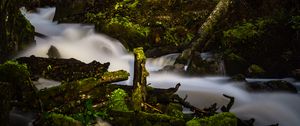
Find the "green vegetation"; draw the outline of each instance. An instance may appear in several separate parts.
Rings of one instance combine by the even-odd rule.
[[[235,115],[234,114],[225,112],[225,113],[216,114],[216,115],[208,117],[202,118],[195,118],[191,120],[186,123],[187,126],[237,126],[237,119]]]
[[[113,91],[109,97],[109,106],[108,108],[112,110],[119,111],[129,111],[128,107],[127,107],[125,99],[126,99],[127,96],[128,98],[128,94],[122,89],[115,89],[117,90]]]
[[[253,20],[247,21],[242,22],[244,23],[239,24],[228,30],[223,32],[225,39],[227,39],[228,40],[224,43],[226,47],[231,47],[235,45],[244,44],[250,41],[250,42],[263,35],[266,31],[266,27],[271,24],[275,22],[274,21],[270,19],[257,19],[259,20],[251,21]]]
[[[85,103],[85,107],[83,111],[84,112],[73,114],[75,115],[72,115],[73,118],[79,121],[85,126],[91,125],[91,123],[95,121],[98,117],[105,118],[107,118],[108,115],[107,115],[106,111],[95,111],[93,107],[93,104],[91,99],[88,99]]]

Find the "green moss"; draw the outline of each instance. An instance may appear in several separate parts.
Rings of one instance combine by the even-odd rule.
[[[116,111],[129,111],[129,110],[126,104],[125,99],[128,95],[123,89],[116,89],[116,90],[112,92],[110,97],[109,98],[109,109]]]
[[[82,124],[80,122],[76,120],[71,117],[60,114],[54,113],[50,113],[52,114],[46,114],[42,117],[42,121],[39,123],[43,123],[40,125],[47,126],[82,126]]]
[[[129,32],[131,32],[131,34],[137,34],[142,37],[148,37],[150,30],[150,28],[141,26],[140,24],[136,24],[132,22],[131,22],[129,17],[124,17],[116,15],[118,16],[115,17],[110,19],[107,25],[106,26],[107,29],[115,28],[116,29],[125,30]]]
[[[298,15],[296,16],[292,16],[291,21],[292,26],[291,27],[296,30],[299,30],[300,28],[300,16]]]
[[[143,47],[137,47],[139,48],[134,48],[134,53],[136,57],[137,60],[140,61],[145,61],[146,59],[143,49]]]
[[[237,119],[234,114],[230,113],[226,113],[228,112],[224,113],[221,113],[213,116],[202,118],[195,118],[191,120],[186,123],[187,126],[237,126]]]
[[[182,104],[170,103],[167,108],[167,112],[166,113],[171,116],[178,118],[183,118],[184,116],[183,111],[182,113],[183,109],[181,105]]]
[[[234,44],[242,44],[248,41],[245,41],[257,37],[262,36],[265,32],[267,26],[275,23],[275,21],[271,19],[265,19],[261,18],[254,21],[252,20],[242,22],[244,23],[239,24],[228,30],[223,32],[224,37],[229,40],[224,44],[228,47],[230,47]]]
[[[30,83],[30,78],[29,80],[30,74],[26,65],[24,64],[19,64],[18,62],[14,61],[8,61],[3,64],[0,64],[0,81],[4,82],[8,82],[14,84],[26,84]]]
[[[259,66],[255,64],[252,64],[248,69],[249,74],[253,75],[254,76],[259,76],[265,74],[266,72],[264,69]]]

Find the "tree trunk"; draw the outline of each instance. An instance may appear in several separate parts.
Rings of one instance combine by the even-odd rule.
[[[142,47],[138,47],[140,48],[135,48],[134,51],[135,58],[134,65],[134,70],[133,87],[133,92],[132,96],[133,104],[135,110],[141,110],[141,108],[143,104],[146,100],[146,94],[147,96],[146,89],[146,77],[147,77],[149,73],[147,71],[145,66],[146,60],[146,58],[144,54],[143,49]]]
[[[213,32],[216,30],[215,27],[226,15],[229,11],[228,11],[231,6],[233,2],[232,0],[220,0],[218,4],[217,4],[215,8],[211,13],[204,24],[199,28],[197,38],[193,39],[196,40],[192,42],[189,47],[182,52],[182,53],[177,59],[175,63],[180,64],[186,64],[188,65],[191,59],[194,52],[198,49],[202,50],[206,44],[207,41]]]

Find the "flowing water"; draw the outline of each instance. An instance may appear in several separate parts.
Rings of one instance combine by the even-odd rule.
[[[155,87],[164,88],[174,87],[178,82],[182,85],[177,93],[183,97],[187,95],[188,96],[187,100],[192,104],[200,108],[208,107],[215,102],[220,106],[225,105],[230,101],[221,95],[224,94],[230,95],[235,97],[235,103],[231,110],[234,113],[240,118],[245,119],[255,118],[255,125],[260,126],[278,123],[282,126],[300,126],[300,98],[298,94],[278,93],[250,93],[244,90],[243,85],[236,82],[230,82],[227,77],[185,77],[172,73],[162,73],[152,72],[159,70],[164,66],[173,64],[178,54],[172,54],[153,59],[148,58],[146,66],[151,75],[148,78],[148,83]],[[98,61],[102,63],[107,62],[111,63],[109,71],[123,69],[133,74],[133,55],[127,52],[125,48],[119,43],[119,41],[102,34],[95,33],[92,26],[88,26],[77,24],[58,24],[52,21],[55,12],[55,8],[46,8],[38,10],[38,13],[29,13],[23,11],[24,14],[30,21],[34,25],[37,32],[50,36],[44,39],[36,37],[37,44],[22,53],[17,57],[34,55],[42,57],[47,57],[46,53],[52,44],[59,50],[62,58],[75,58],[84,62],[88,63],[94,60]],[[130,85],[131,81],[120,82],[122,83]],[[40,84],[46,81],[44,80],[40,80]]]

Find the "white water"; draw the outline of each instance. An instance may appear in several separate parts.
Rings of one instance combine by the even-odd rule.
[[[173,54],[155,59],[149,59],[147,62],[147,67],[150,72],[150,76],[148,78],[148,82],[152,84],[152,86],[164,88],[174,87],[179,81],[182,85],[179,90],[178,94],[182,96],[188,95],[188,99],[192,104],[201,108],[207,107],[216,102],[220,106],[228,104],[228,99],[224,98],[222,94],[230,95],[235,97],[235,103],[231,111],[235,113],[239,118],[245,119],[256,118],[255,125],[260,126],[278,123],[282,126],[300,126],[300,98],[298,94],[274,93],[249,93],[236,83],[225,81],[229,78],[223,77],[185,77],[170,73],[155,73],[151,72],[159,69],[166,65],[172,64],[177,54]],[[52,7],[47,9],[41,9],[39,13],[35,14],[25,13],[27,18],[29,19],[36,28],[36,31],[52,37],[45,39],[36,38],[37,44],[20,54],[19,56],[27,56],[34,55],[43,57],[47,57],[46,53],[50,46],[53,45],[59,50],[63,58],[75,58],[87,63],[96,60],[102,63],[107,62],[111,63],[109,70],[116,70],[123,69],[132,73],[133,56],[127,52],[123,46],[116,40],[104,35],[94,33],[91,26],[84,26],[76,24],[58,24],[51,22],[55,11]],[[126,81],[125,84],[131,84],[131,81]]]

